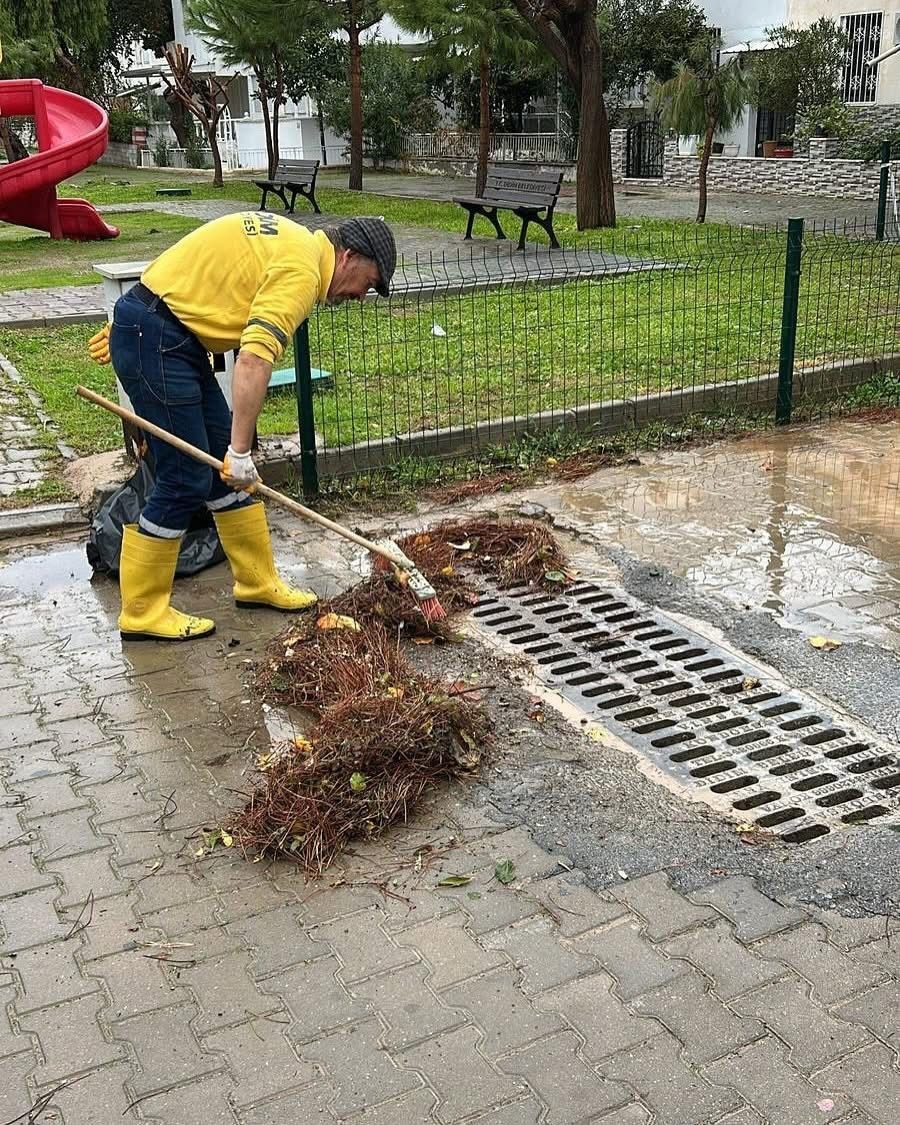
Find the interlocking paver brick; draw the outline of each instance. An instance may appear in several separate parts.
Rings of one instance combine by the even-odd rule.
[[[614,979],[606,972],[598,972],[545,992],[534,998],[534,1005],[541,1010],[555,1012],[562,1016],[585,1041],[580,1053],[589,1061],[593,1062],[615,1052],[638,1044],[663,1031],[661,1026],[656,1020],[634,1016],[612,992]]]
[[[132,1066],[119,1061],[80,1075],[75,1081],[56,1090],[50,1103],[57,1115],[55,1119],[58,1125],[60,1112],[67,1125],[70,1121],[76,1125],[121,1125],[123,1121],[138,1121],[136,1111],[126,1112],[132,1099],[126,1092],[125,1085],[132,1075]],[[54,1087],[49,1085],[38,1088],[38,1096],[48,1093]]]
[[[819,1069],[835,1059],[871,1041],[868,1031],[835,1019],[808,997],[809,985],[801,979],[785,978],[733,1002],[736,1011],[759,1018],[790,1048],[789,1062],[800,1071],[811,1072]]]
[[[260,1015],[276,1010],[279,1006],[274,997],[261,993],[247,972],[249,958],[247,953],[241,950],[177,969],[180,981],[190,986],[201,1009],[194,1028],[200,1034],[222,1027],[244,1021],[248,1015]]]
[[[766,1125],[761,1116],[752,1109],[748,1107],[731,1114],[731,1113],[720,1119],[717,1125]],[[842,1119],[841,1125],[843,1125],[847,1119]]]
[[[425,1076],[430,1087],[436,1091],[439,1099],[437,1113],[439,1119],[448,1123],[479,1110],[488,1110],[513,1098],[522,1092],[522,1085],[514,1079],[497,1073],[480,1053],[477,1047],[479,1033],[476,1027],[462,1027],[442,1034],[398,1055],[398,1060],[403,1066],[413,1068]]]
[[[156,813],[156,805],[149,802],[141,789],[143,779],[136,770],[110,781],[96,784],[85,791],[95,811],[94,822],[98,827],[153,811]]]
[[[397,1066],[379,1044],[382,1028],[379,1020],[372,1019],[347,1026],[322,1037],[300,1049],[301,1058],[324,1066],[335,1095],[332,1111],[340,1118],[361,1112],[369,1106],[398,1097],[422,1086],[422,1081],[413,1071]]]
[[[301,898],[299,911],[302,924],[306,927],[311,927],[364,910],[382,907],[383,897],[375,887],[342,886],[333,887],[324,881],[316,890],[309,891]]]
[[[294,1019],[288,1034],[292,1042],[299,1043],[316,1038],[324,1032],[361,1019],[370,1014],[368,1007],[363,1001],[353,998],[335,977],[340,964],[331,956],[306,964],[293,966],[260,982],[260,990],[285,1001]]]
[[[92,714],[94,707],[93,699],[89,702],[82,693],[81,686],[74,681],[72,689],[53,693],[42,693],[40,699],[47,720],[53,722],[84,717]]]
[[[815,906],[797,903],[797,905],[811,913],[814,919],[825,928],[828,939],[832,944],[845,951],[870,941],[882,938],[900,930],[900,918],[868,915],[857,917],[846,915],[837,910],[825,910]]]
[[[6,1009],[16,1000],[15,976],[4,967],[0,971],[0,1059],[27,1051],[32,1050],[32,1039],[27,1035],[21,1034],[15,1030]]]
[[[487,857],[493,863],[507,859],[513,862],[517,880],[538,879],[554,874],[559,868],[556,860],[535,843],[526,830],[517,827],[471,842],[467,848],[475,858]]]
[[[267,1016],[258,1018],[202,1036],[203,1046],[227,1056],[231,1073],[237,1081],[233,1100],[239,1106],[248,1105],[283,1092],[291,1087],[309,1085],[319,1076],[316,1068],[306,1061],[301,1061],[285,1037],[285,1030],[291,1019],[286,1013],[276,1011]]]
[[[865,1026],[895,1050],[900,1049],[900,991],[894,981],[889,981],[852,999],[833,1009],[833,1015],[848,1022]]]
[[[513,974],[506,968],[491,971],[476,979],[470,979],[442,994],[443,1000],[469,1014],[475,1023],[486,1035],[479,1048],[487,1058],[494,1060],[499,1056],[523,1047],[532,1041],[553,1034],[565,1027],[559,1016],[538,1010],[516,985]]]
[[[575,882],[571,874],[563,874],[533,883],[527,889],[527,894],[545,906],[556,922],[560,936],[571,937],[615,921],[628,912],[621,903],[607,899],[581,883]]]
[[[415,949],[433,970],[428,982],[433,988],[440,990],[471,976],[508,963],[504,955],[483,949],[464,928],[464,915],[458,914],[404,931],[395,937],[398,945]]]
[[[804,920],[804,915],[799,909],[785,907],[759,892],[752,880],[744,876],[731,876],[689,894],[691,900],[712,907],[734,924],[736,936],[742,941],[750,942],[796,925]]]
[[[97,993],[50,1007],[33,1011],[19,1018],[21,1029],[37,1035],[44,1058],[35,1075],[35,1080],[42,1084],[50,1083],[67,1075],[94,1068],[122,1057],[124,1052],[120,1044],[111,1043],[104,1038],[98,1023],[98,1015],[106,1002],[102,994]]]
[[[197,1016],[198,1010],[194,1004],[185,1004],[136,1015],[109,1025],[110,1034],[118,1041],[126,1041],[133,1048],[141,1070],[132,1080],[132,1086],[137,1096],[153,1091],[167,1089],[173,1085],[195,1079],[225,1067],[226,1061],[223,1055],[201,1050],[190,1024]]]
[[[180,905],[201,899],[210,892],[203,884],[187,875],[174,872],[163,866],[156,870],[145,872],[135,872],[135,878],[139,878],[141,874],[147,874],[146,878],[141,879],[138,888],[140,900],[137,908],[141,918],[156,913],[170,906]]]
[[[697,906],[671,888],[665,873],[657,872],[628,882],[611,887],[609,893],[616,899],[624,903],[645,921],[644,934],[652,940],[658,941],[715,917],[711,909]]]
[[[105,828],[114,845],[116,866],[125,873],[131,867],[138,867],[128,874],[136,879],[155,866],[157,860],[176,855],[184,849],[185,832],[170,832],[161,828],[158,812],[153,811],[118,822],[113,828]]]
[[[641,934],[639,923],[625,919],[604,930],[588,932],[573,940],[573,947],[578,951],[597,958],[601,966],[616,979],[616,993],[624,1000],[666,983],[689,970],[683,961],[668,959],[654,948]]]
[[[190,999],[184,989],[166,974],[165,963],[157,958],[167,955],[176,960],[192,956],[193,950],[137,947],[89,962],[85,967],[85,973],[94,979],[104,983],[111,997],[110,1005],[103,1014],[104,1021],[108,1023],[159,1008],[175,1005]]]
[[[0,929],[2,933],[0,948],[7,954],[62,937],[69,928],[68,924],[61,921],[54,907],[54,901],[59,889],[54,885],[3,898],[0,913]]]
[[[72,784],[76,779],[74,773],[59,773],[46,778],[20,782],[16,787],[23,799],[20,811],[26,824],[36,819],[85,806],[88,802],[85,798],[74,791]]]
[[[26,1084],[26,1078],[35,1068],[35,1058],[32,1052],[18,1054],[2,1061],[2,1081],[0,1081],[0,1115],[4,1122],[17,1123],[28,1120],[29,1110],[34,1103]],[[43,1115],[36,1120],[42,1125],[50,1120]]]
[[[65,911],[65,916],[75,918],[71,908],[79,908],[92,895],[95,900],[127,892],[130,886],[130,880],[119,877],[109,864],[113,849],[107,847],[64,858],[53,856],[46,859],[44,864],[48,874],[52,875],[62,884],[57,905],[61,912]]]
[[[342,979],[348,984],[390,969],[397,969],[416,960],[416,955],[412,948],[397,946],[382,928],[387,916],[376,908],[359,915],[347,917],[316,927],[310,934],[314,941],[323,943],[322,952],[330,949],[342,963]]]
[[[328,1106],[335,1093],[323,1082],[262,1103],[251,1109],[244,1109],[239,1112],[240,1125],[273,1125],[273,1123],[308,1122],[318,1125],[329,1125],[337,1119],[328,1111]]]
[[[8,714],[4,717],[0,717],[0,755],[5,755],[7,751],[16,751],[34,744],[38,744],[55,736],[56,732],[50,733],[45,730],[37,713],[31,712],[16,715]]]
[[[52,866],[52,860],[61,860],[70,856],[88,853],[109,846],[109,838],[99,834],[89,821],[92,811],[89,806],[49,816],[36,817],[29,823],[39,830],[42,843],[40,853],[46,866]]]
[[[545,916],[537,916],[482,936],[481,943],[485,948],[506,953],[521,975],[521,989],[528,995],[554,987],[592,971],[595,967],[591,958],[577,954],[558,941],[555,924]]]
[[[108,735],[93,719],[87,718],[70,719],[53,721],[53,717],[49,715],[46,727],[47,732],[58,739],[62,755],[86,749],[106,742],[110,739]]]
[[[602,1111],[622,1106],[633,1100],[633,1095],[624,1086],[601,1077],[577,1056],[578,1039],[572,1032],[563,1032],[547,1039],[541,1040],[500,1060],[497,1065],[505,1072],[525,1079],[531,1088],[549,1109],[546,1121],[555,1125],[567,1125],[600,1115]]]
[[[184,1122],[188,1125],[195,1122],[201,1122],[205,1125],[235,1125],[236,1117],[230,1101],[233,1090],[233,1084],[229,1077],[222,1074],[189,1082],[172,1089],[165,1090],[142,1102],[140,1107],[145,1117],[164,1123]],[[290,1118],[274,1119],[271,1121],[288,1122]]]
[[[649,1110],[638,1102],[634,1102],[629,1105],[614,1111],[610,1114],[594,1119],[596,1125],[648,1125],[651,1119],[651,1114]]]
[[[900,978],[900,965],[898,965],[898,939],[893,936],[888,936],[853,948],[848,954],[852,959],[860,963],[873,966],[896,979]]]
[[[737,1090],[750,1105],[762,1113],[764,1118],[779,1125],[813,1125],[838,1120],[854,1107],[836,1092],[836,1082],[823,1080],[823,1075],[817,1075],[811,1084],[790,1066],[785,1058],[786,1048],[772,1036],[750,1044],[702,1069],[702,1073],[710,1080]]]
[[[292,965],[303,963],[322,956],[326,952],[321,943],[315,941],[299,923],[299,910],[296,903],[286,907],[236,921],[227,920],[227,932],[247,948],[251,956],[249,973],[254,977],[266,976],[287,968]]]
[[[90,918],[90,923],[80,930],[79,937],[84,944],[81,953],[81,960],[87,965],[94,959],[135,947],[138,943],[158,940],[162,935],[159,930],[138,920],[131,905],[131,896],[119,894],[94,900],[92,907],[84,912],[82,922]],[[69,907],[65,912],[66,917],[71,917],[73,924],[78,911]]]
[[[90,799],[92,787],[116,779],[128,764],[121,746],[116,742],[112,741],[67,755],[64,760],[64,765],[74,774],[72,782],[73,788],[87,799]]]
[[[634,1011],[643,1015],[652,1015],[659,1019],[684,1045],[683,1056],[690,1063],[701,1066],[765,1034],[763,1026],[754,1019],[739,1019],[709,988],[700,974],[685,974],[667,985],[636,997],[630,1002]]]
[[[422,1088],[405,1097],[387,1102],[352,1119],[352,1125],[418,1125],[422,1125],[433,1120],[432,1111],[437,1103],[437,1099],[434,1093],[426,1088]]]
[[[0,751],[0,769],[5,773],[7,784],[14,787],[20,781],[40,778],[63,772],[68,772],[68,766],[63,760],[56,757],[58,743],[54,740],[48,740],[45,734],[43,741],[19,750]]]
[[[451,905],[458,902],[469,917],[468,928],[474,935],[482,935],[539,913],[541,906],[525,894],[510,893],[510,889],[494,881],[493,865],[485,878],[475,881],[467,887],[446,895]]]
[[[536,1098],[530,1096],[502,1106],[489,1110],[486,1114],[467,1120],[467,1125],[534,1125],[542,1119],[543,1107]]]
[[[895,1054],[887,1048],[876,1043],[842,1059],[832,1064],[815,1076],[816,1085],[827,1084],[845,1092],[878,1125],[892,1125],[900,1120],[900,1072],[897,1067]]]
[[[884,976],[878,969],[855,962],[827,942],[824,928],[808,923],[786,934],[774,935],[755,944],[753,948],[764,956],[776,958],[789,965],[812,984],[813,997],[826,1006],[838,1003],[878,983]]]
[[[427,985],[426,980],[430,970],[423,962],[417,962],[405,967],[352,984],[349,991],[377,1011],[388,1026],[383,1035],[383,1041],[390,1049],[397,1049],[447,1030],[465,1021],[465,1014],[450,1006],[456,1003],[451,990],[439,999]],[[480,982],[471,981],[465,995],[469,998]]]
[[[0,903],[6,897],[53,885],[54,877],[49,872],[39,871],[35,865],[31,847],[23,843],[19,846],[11,846],[0,849]]]
[[[14,964],[18,977],[19,995],[15,1005],[16,1011],[21,1014],[56,1003],[77,998],[98,990],[99,985],[82,974],[74,958],[78,943],[76,939],[69,941],[59,940],[32,947],[17,954]]]
[[[594,1066],[598,1074],[626,1085],[635,1091],[643,1103],[650,1107],[659,1125],[678,1125],[688,1121],[695,1125],[715,1120],[726,1112],[743,1104],[742,1098],[733,1090],[712,1084],[699,1076],[681,1056],[682,1045],[679,1040],[665,1032],[640,1046],[617,1052]]]
[[[786,970],[780,963],[764,960],[735,939],[728,923],[722,921],[666,941],[663,947],[670,956],[685,959],[709,979],[715,992],[725,1001],[785,975]]]

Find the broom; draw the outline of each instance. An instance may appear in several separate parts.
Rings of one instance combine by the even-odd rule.
[[[374,542],[365,538],[260,482],[255,486],[254,491],[274,503],[309,521],[325,528],[364,548],[374,556],[376,561],[388,564],[413,594],[426,621],[430,623],[442,620],[447,616],[434,588],[412,561],[391,541]],[[80,384],[75,388],[77,395],[117,415],[129,423],[169,444],[183,453],[219,471],[223,470],[223,463],[211,455]]]

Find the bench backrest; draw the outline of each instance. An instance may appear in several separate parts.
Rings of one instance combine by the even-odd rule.
[[[277,180],[295,180],[301,182],[307,182],[315,176],[320,162],[316,160],[285,159],[279,161],[273,178]]]
[[[554,205],[559,195],[562,181],[562,171],[545,171],[535,168],[522,167],[515,168],[488,164],[486,183],[482,198],[493,201],[509,201],[537,207],[549,207]]]

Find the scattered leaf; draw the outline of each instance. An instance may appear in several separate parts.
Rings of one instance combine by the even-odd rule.
[[[302,736],[296,736],[293,741],[295,748],[303,753],[308,753],[312,751],[313,747],[311,742],[306,738]]]
[[[419,636],[411,638],[413,643],[419,645],[429,645],[434,643],[435,637],[431,635],[427,635],[425,636]]]
[[[367,787],[367,779],[365,775],[359,772],[353,772],[350,777],[350,786],[352,791],[357,792],[362,792]]]
[[[395,699],[402,699],[404,696],[404,688],[395,686],[387,688],[387,697]]]
[[[562,571],[556,570],[545,571],[544,577],[546,581],[555,584],[563,584],[566,580],[566,576]]]
[[[842,642],[834,639],[821,636],[814,636],[809,638],[809,644],[816,649],[823,651],[831,651],[841,646]]]
[[[757,677],[748,676],[743,679],[742,688],[745,691],[750,691],[760,687],[761,682]]]
[[[528,717],[533,721],[542,724],[545,720],[545,714],[543,704],[539,698],[531,697],[529,703]]]
[[[547,466],[552,468],[559,464],[559,460],[554,457],[547,457],[546,462]]]
[[[343,629],[353,631],[362,631],[359,623],[353,618],[348,616],[331,613],[323,615],[317,619],[316,625],[318,629],[325,630]]]
[[[202,847],[195,851],[194,856],[200,858],[198,857],[203,857],[206,853],[206,849]]]
[[[507,885],[515,881],[516,877],[515,867],[512,861],[508,859],[504,859],[497,862],[495,866],[495,877],[502,885]]]
[[[440,570],[440,574],[445,577],[452,577],[456,574],[452,565],[448,565]]]
[[[448,542],[448,546],[459,551],[468,551],[472,549],[472,545],[470,540],[466,540],[461,543],[456,543]]]
[[[596,742],[603,742],[604,736],[604,731],[599,726],[591,725],[586,728],[585,732],[590,739]]]
[[[474,900],[480,899],[482,897],[481,892],[475,891],[468,891],[467,894],[467,898]]]
[[[464,886],[471,882],[473,876],[470,874],[453,874],[443,877],[436,885],[440,887],[459,887]]]
[[[220,832],[220,838],[223,845],[227,848],[233,847],[233,838],[231,834],[223,829]]]

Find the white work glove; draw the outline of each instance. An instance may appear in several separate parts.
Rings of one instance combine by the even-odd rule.
[[[230,444],[223,461],[223,468],[220,474],[222,480],[231,487],[237,490],[252,492],[260,481],[259,475],[253,460],[251,452],[237,453]]]

